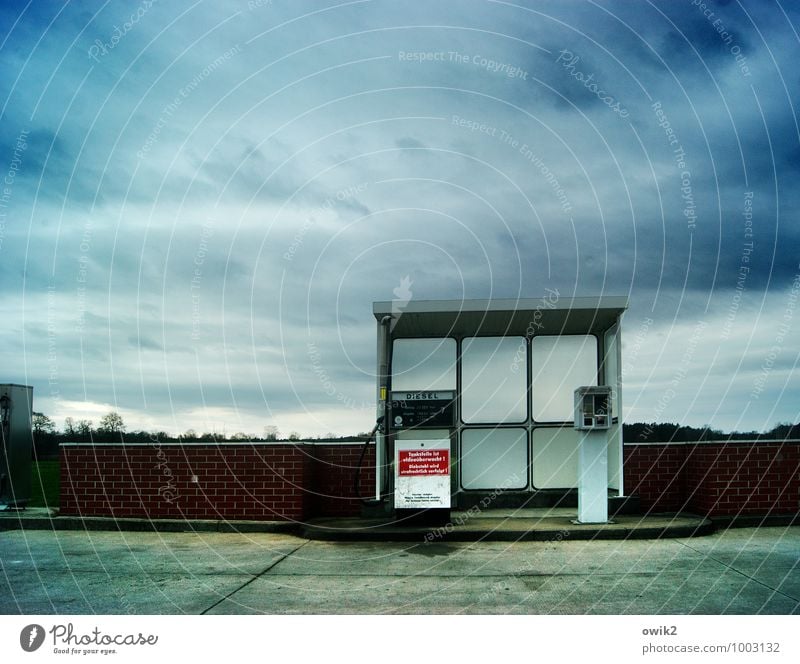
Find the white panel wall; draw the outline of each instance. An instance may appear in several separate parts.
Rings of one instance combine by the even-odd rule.
[[[463,340],[461,362],[462,418],[465,423],[523,423],[527,416],[527,404],[526,345],[523,337],[474,337]]]
[[[533,418],[539,422],[564,422],[573,420],[574,390],[580,386],[597,384],[597,339],[592,335],[576,335],[574,336],[539,336],[533,338],[531,349]]]
[[[539,428],[534,430],[532,437],[532,450],[533,486],[538,489],[550,489],[573,488],[577,487],[578,481],[578,447],[583,433],[570,427]]]
[[[493,489],[497,488],[522,489],[527,486],[527,433],[523,428],[491,429],[470,428],[462,431],[461,442],[461,478],[463,489]]]
[[[392,390],[454,390],[456,386],[456,361],[457,349],[456,340],[449,338],[441,338],[429,339],[422,338],[418,339],[398,339],[393,342],[392,365]]]

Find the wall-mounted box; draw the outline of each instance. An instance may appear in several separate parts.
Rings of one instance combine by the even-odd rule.
[[[574,428],[582,431],[606,430],[610,428],[612,423],[611,400],[612,388],[608,386],[584,386],[574,389]]]

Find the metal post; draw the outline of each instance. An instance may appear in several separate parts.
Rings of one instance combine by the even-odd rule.
[[[580,442],[579,455],[578,517],[578,523],[606,523],[608,519],[607,447],[608,439],[606,430],[598,431],[584,431]]]
[[[617,318],[615,333],[615,342],[617,354],[617,360],[616,365],[617,371],[617,375],[613,378],[616,391],[616,396],[615,405],[618,422],[618,429],[619,479],[619,486],[618,495],[621,497],[625,495],[624,490],[624,452],[622,404],[622,353],[621,320],[622,316],[620,314]]]
[[[390,342],[388,324],[391,320],[391,316],[385,316],[378,322],[377,335],[377,378],[376,419],[386,416],[386,404],[387,400]],[[383,455],[386,433],[388,429],[388,421],[384,420],[384,426],[376,431],[375,441],[376,447],[375,457],[376,461],[376,471],[375,500],[380,502],[382,493]]]

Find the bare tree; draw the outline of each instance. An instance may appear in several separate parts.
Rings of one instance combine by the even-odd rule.
[[[32,426],[34,434],[38,436],[46,434],[52,434],[55,430],[55,424],[49,417],[42,413],[37,412],[33,412],[32,417]]]
[[[125,429],[125,427],[122,416],[115,411],[110,411],[109,413],[102,417],[100,421],[99,430],[107,433],[114,434],[122,433]]]

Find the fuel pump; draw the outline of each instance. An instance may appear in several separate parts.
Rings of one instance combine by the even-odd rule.
[[[608,523],[608,433],[612,422],[610,386],[582,386],[574,390],[574,428],[582,434],[579,444],[578,513],[577,523]]]
[[[454,390],[406,390],[390,392],[389,426],[394,444],[394,505],[396,517],[402,519],[410,518],[428,523],[443,523],[448,520],[451,506],[451,480],[450,476],[451,460],[451,438],[456,419]]]

